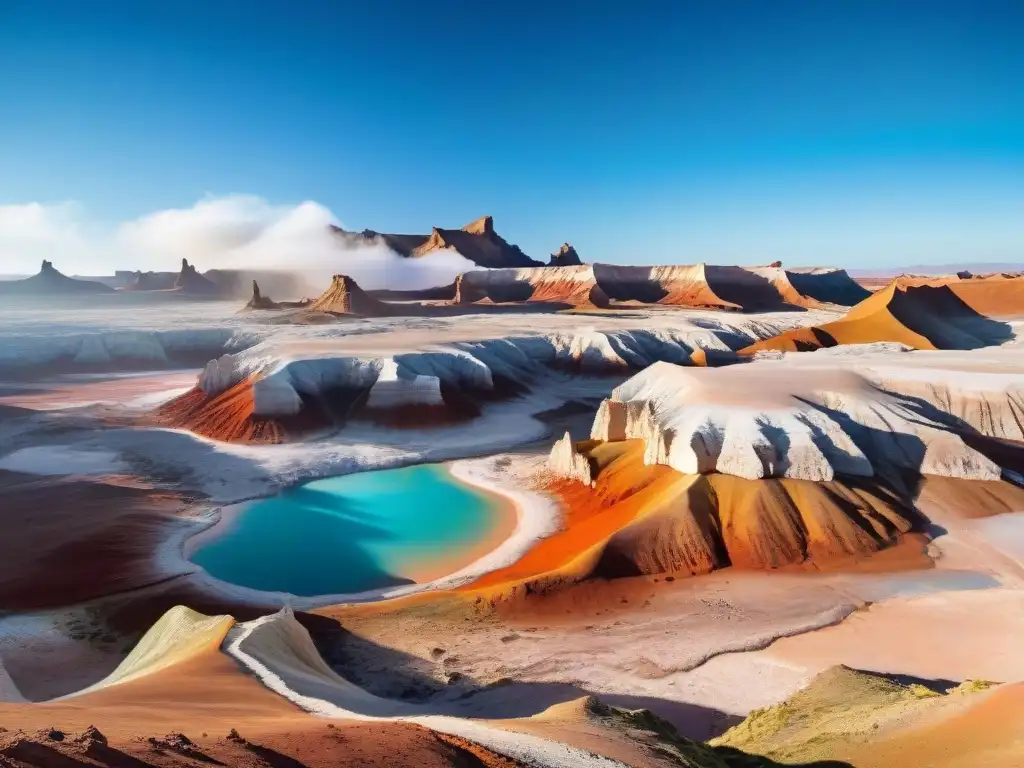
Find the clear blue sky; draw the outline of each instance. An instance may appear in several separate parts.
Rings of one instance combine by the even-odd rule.
[[[493,214],[500,232],[538,258],[570,239],[586,259],[631,263],[712,260],[752,263],[778,258],[794,263],[841,263],[851,267],[904,263],[1024,259],[1024,2],[872,0],[597,2],[320,2],[0,0],[0,203],[77,200],[103,221],[121,221],[156,209],[189,206],[204,194],[253,193],[277,203],[316,199],[352,227],[417,232]]]

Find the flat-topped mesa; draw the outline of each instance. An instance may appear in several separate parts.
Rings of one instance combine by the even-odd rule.
[[[516,269],[498,269],[463,273],[457,282],[456,302],[462,304],[486,301],[494,303],[541,302],[577,307],[608,307],[608,298],[596,282],[592,267],[585,265],[560,267],[540,267]]]
[[[578,266],[583,264],[575,248],[566,242],[562,244],[558,251],[552,254],[548,266]]]
[[[307,307],[310,311],[334,314],[353,315],[368,317],[386,316],[392,314],[391,307],[380,301],[370,296],[349,276],[339,274],[333,276],[331,286]]]
[[[493,217],[488,214],[469,223],[463,227],[463,231],[473,234],[491,235],[495,234]]]

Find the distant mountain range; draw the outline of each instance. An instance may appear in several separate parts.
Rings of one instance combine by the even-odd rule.
[[[965,269],[973,274],[981,274],[1005,272],[1017,272],[1024,271],[1024,262],[1009,263],[999,262],[978,263],[958,262],[958,263],[934,265],[915,265],[877,268],[873,269],[847,269],[848,274],[853,277],[893,277],[903,274],[934,275],[954,274]]]
[[[445,250],[455,251],[478,266],[488,268],[515,268],[543,266],[543,262],[537,261],[526,255],[518,246],[509,243],[495,232],[492,216],[484,216],[471,222],[460,229],[433,228],[429,234],[401,234],[383,233],[367,229],[360,232],[351,232],[335,226],[331,226],[331,231],[348,246],[355,247],[382,243],[401,256],[408,258],[417,258],[426,256],[433,252]]]
[[[113,293],[114,289],[100,282],[73,279],[64,275],[54,268],[51,262],[44,260],[41,265],[40,271],[35,275],[21,279],[10,280],[0,283],[0,296],[23,296],[81,295],[92,294]]]

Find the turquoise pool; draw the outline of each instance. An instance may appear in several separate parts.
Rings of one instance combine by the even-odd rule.
[[[445,470],[435,464],[363,473],[315,481],[246,505],[213,537],[201,542],[189,558],[218,579],[250,588],[291,593],[300,596],[350,593],[415,582],[415,573],[423,571],[424,564],[463,559],[493,533],[501,513],[491,498],[456,480]]]

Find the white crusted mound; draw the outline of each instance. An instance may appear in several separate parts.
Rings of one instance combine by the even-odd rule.
[[[90,333],[51,334],[45,336],[23,335],[5,335],[0,344],[0,370],[17,370],[39,366],[60,365],[122,369],[162,367],[193,359],[198,355],[216,355],[227,349],[243,349],[252,342],[232,329],[191,329],[179,331],[110,330]]]
[[[239,383],[244,377],[236,358],[232,355],[226,353],[220,357],[208,362],[198,378],[198,385],[207,396],[215,396]]]
[[[517,336],[469,342],[457,342],[433,348],[384,356],[332,354],[328,349],[321,354],[308,354],[299,359],[274,360],[263,346],[209,362],[199,381],[206,396],[213,397],[247,377],[253,377],[254,415],[266,417],[291,416],[301,409],[304,396],[318,397],[334,389],[370,389],[371,407],[384,407],[385,397],[400,405],[401,398],[414,398],[415,403],[440,404],[440,390],[444,384],[472,391],[493,391],[495,377],[524,384],[553,368],[569,368],[591,373],[620,372],[645,367],[658,360],[684,363],[695,349],[727,350],[731,349],[712,328],[675,332],[660,330],[605,332],[583,327],[572,334],[554,334],[547,336]]]
[[[927,403],[958,421],[968,425],[984,435],[1024,442],[1024,378],[1020,374],[975,371],[963,372],[958,375],[926,369],[915,371],[879,367],[868,373],[872,381],[886,390]]]
[[[618,387],[596,416],[592,437],[604,440],[644,438],[647,463],[663,463],[685,473],[720,472],[746,478],[785,477],[819,481],[832,479],[837,474],[870,475],[896,468],[916,470],[920,473],[990,481],[1000,478],[1002,469],[941,424],[926,420],[900,398],[880,391],[854,372],[803,368],[797,377],[783,366],[770,363],[717,369],[691,369],[658,362]]]
[[[1024,375],[1019,366],[1019,348],[1009,345],[965,352],[956,350],[917,352],[902,344],[891,342],[843,345],[807,352],[760,351],[753,356],[755,361],[772,361],[786,368],[795,380],[800,379],[806,369],[817,369],[825,366],[855,370],[875,387],[896,396],[929,420],[952,425],[995,438],[1024,441]]]
[[[380,409],[390,409],[413,405],[424,405],[431,406],[444,404],[440,387],[440,381],[436,376],[413,374],[402,368],[393,359],[385,362],[376,381],[370,389],[366,407]]]

